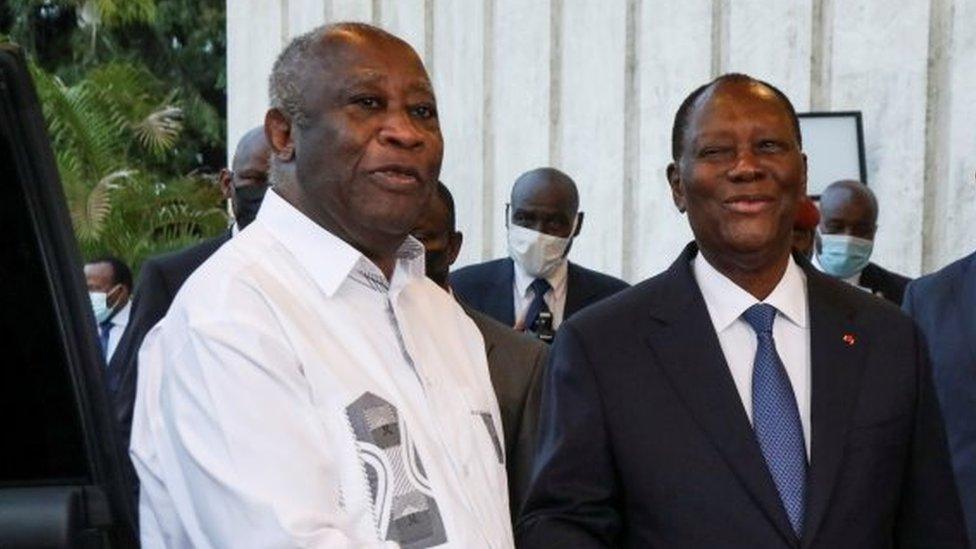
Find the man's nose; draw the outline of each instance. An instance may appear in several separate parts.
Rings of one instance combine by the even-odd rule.
[[[733,165],[727,173],[729,180],[736,182],[749,182],[757,180],[763,176],[764,171],[755,154],[749,150],[745,150],[738,154]]]
[[[424,132],[419,129],[415,122],[407,112],[401,110],[393,113],[386,118],[379,134],[380,141],[386,144],[402,148],[410,149],[417,148],[423,145],[425,137]]]

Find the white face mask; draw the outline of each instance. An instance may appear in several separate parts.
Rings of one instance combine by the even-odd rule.
[[[109,318],[115,309],[115,307],[108,305],[109,296],[119,287],[117,285],[108,291],[110,292],[93,291],[89,291],[92,307],[97,323],[100,324]]]
[[[508,227],[508,250],[511,258],[523,268],[530,277],[537,278],[546,278],[555,271],[565,259],[573,236],[566,238],[553,236],[520,226],[510,220]],[[578,214],[574,219],[573,228],[570,234],[574,234],[579,218]]]

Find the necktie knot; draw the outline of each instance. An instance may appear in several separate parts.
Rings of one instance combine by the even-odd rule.
[[[742,317],[753,329],[758,335],[767,334],[771,334],[773,323],[776,313],[776,307],[762,302],[752,306],[743,313]]]
[[[551,285],[546,279],[542,278],[537,278],[531,283],[529,287],[534,291],[535,296],[543,296],[551,289]]]

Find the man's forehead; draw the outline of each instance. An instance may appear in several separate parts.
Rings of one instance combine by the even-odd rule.
[[[781,115],[784,122],[789,123],[789,113],[781,98],[766,86],[758,82],[718,82],[705,91],[695,102],[689,122],[692,127],[715,121],[720,121],[722,117],[748,106],[767,105],[774,108]]]

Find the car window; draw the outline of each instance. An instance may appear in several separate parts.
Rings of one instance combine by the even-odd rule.
[[[84,446],[83,434],[58,315],[37,238],[24,190],[26,176],[23,159],[16,158],[14,135],[8,116],[0,116],[0,182],[3,192],[0,203],[0,345],[0,445],[3,449],[0,461],[0,485],[68,484],[88,482],[90,476]]]

